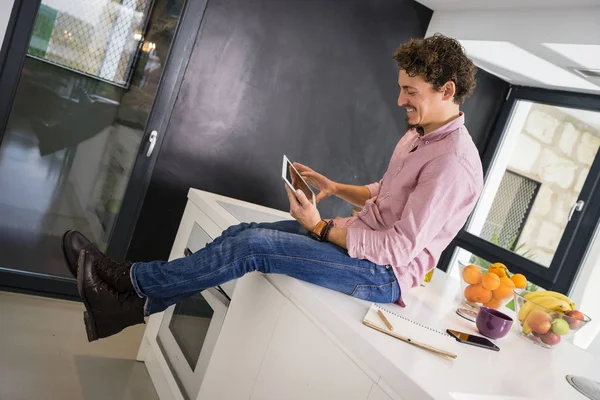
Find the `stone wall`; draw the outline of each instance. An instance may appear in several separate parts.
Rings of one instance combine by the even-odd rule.
[[[545,266],[549,266],[566,225],[570,208],[578,199],[579,194],[589,172],[590,167],[600,146],[600,131],[592,127],[552,106],[534,104],[520,135],[519,142],[510,160],[508,169],[542,183],[517,245],[523,245],[521,251],[530,250],[533,255],[533,260]]]

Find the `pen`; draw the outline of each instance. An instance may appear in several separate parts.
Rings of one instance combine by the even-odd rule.
[[[377,310],[377,312],[382,321],[383,321],[389,330],[392,331],[394,330],[392,325],[391,324],[385,316],[381,310]]]
[[[407,343],[420,348],[424,349],[442,356],[448,357],[453,359],[457,359],[457,355],[445,351],[423,343],[418,342],[406,337],[397,334],[397,333],[387,330],[369,322],[370,321],[363,320],[363,324],[378,331],[386,334]]]

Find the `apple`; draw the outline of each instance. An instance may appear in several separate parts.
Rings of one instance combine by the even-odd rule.
[[[580,328],[584,323],[585,319],[585,315],[579,311],[577,310],[570,310],[565,313],[569,318],[568,317],[568,322],[570,329],[574,330]]]
[[[552,321],[552,317],[547,313],[541,310],[533,310],[527,318],[527,323],[530,328],[534,332],[541,334],[545,334],[550,330]]]
[[[562,319],[554,319],[552,322],[552,332],[558,335],[565,335],[569,333],[569,324],[566,320]]]
[[[560,336],[550,331],[540,337],[541,341],[546,344],[550,346],[554,346],[558,344],[561,340]]]

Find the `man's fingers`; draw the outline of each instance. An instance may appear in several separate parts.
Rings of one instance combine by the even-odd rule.
[[[288,197],[290,204],[291,209],[292,209],[300,204],[296,196],[286,184],[285,187]]]
[[[311,170],[307,171],[304,171],[299,174],[303,177],[309,177],[314,178],[318,176],[319,174]]]
[[[302,190],[296,190],[296,196],[300,204],[300,205],[305,206],[305,205],[310,203]]]
[[[307,172],[314,172],[312,173],[316,172],[314,171],[309,167],[299,163],[293,163],[295,169],[301,174],[303,174]]]
[[[306,166],[297,162],[294,162],[293,164],[294,168],[296,168],[299,172],[307,170],[309,170],[311,169]]]
[[[318,203],[328,197],[330,197],[327,194],[322,191],[318,193],[316,197],[316,202]]]

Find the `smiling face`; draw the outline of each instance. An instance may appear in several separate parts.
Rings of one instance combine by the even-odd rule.
[[[453,98],[455,91],[455,85],[451,81],[442,86],[439,90],[435,90],[432,84],[427,82],[420,76],[410,77],[405,70],[400,70],[398,82],[400,93],[398,99],[398,106],[406,108],[407,120],[409,127],[421,126],[426,133],[443,125],[447,120],[449,114],[456,113],[459,107],[453,102]]]
[[[455,39],[437,33],[432,36],[422,39],[412,39],[400,45],[396,50],[393,57],[398,64],[399,72],[398,84],[400,88],[400,94],[398,100],[398,105],[406,108],[408,123],[411,127],[421,127],[422,131],[426,134],[444,125],[460,115],[459,107],[473,91],[476,85],[476,68],[472,61],[468,58],[460,42]]]

